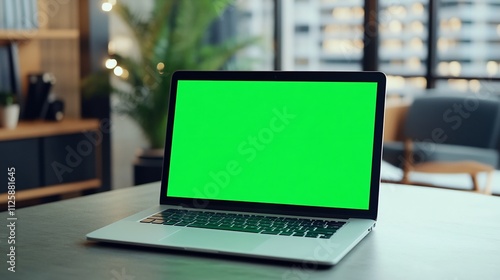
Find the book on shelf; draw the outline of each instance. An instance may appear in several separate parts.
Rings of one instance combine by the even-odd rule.
[[[13,91],[11,81],[12,81],[11,77],[12,73],[11,72],[10,65],[9,46],[3,45],[1,46],[0,47],[0,92],[5,93],[12,93]]]
[[[15,30],[32,30],[38,28],[38,11],[37,0],[0,0],[0,29]]]
[[[21,89],[20,73],[19,64],[19,58],[18,47],[17,42],[11,42],[6,45],[0,45],[0,93],[14,94],[16,96],[18,104],[21,104],[21,111],[22,113],[23,95]]]
[[[16,0],[14,2],[14,24],[13,29],[23,29],[22,26],[22,19],[23,15],[22,14],[22,10],[23,8],[21,4],[25,1],[23,0],[20,1]]]
[[[16,95],[17,101],[20,105],[20,114],[24,113],[23,112],[23,107],[22,105],[24,100],[21,85],[20,67],[19,62],[19,57],[18,42],[10,42],[8,46],[9,60],[10,72],[10,76],[12,92]]]
[[[15,1],[13,0],[0,0],[0,5],[2,6],[3,18],[2,23],[0,23],[2,25],[2,29],[13,29],[14,27],[14,18],[13,13]]]
[[[3,9],[4,11],[4,5],[5,4],[2,2],[6,0],[2,0],[0,3],[0,29],[5,29],[5,15]]]

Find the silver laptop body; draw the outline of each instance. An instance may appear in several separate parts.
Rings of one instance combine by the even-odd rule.
[[[209,253],[261,258],[284,261],[312,263],[316,265],[335,265],[374,228],[377,216],[386,78],[381,72],[217,72],[178,71],[172,75],[164,163],[160,194],[160,204],[87,234],[89,240]]]

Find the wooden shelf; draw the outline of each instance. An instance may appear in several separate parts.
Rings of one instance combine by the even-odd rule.
[[[36,39],[79,39],[79,30],[75,29],[55,29],[47,30],[41,29],[39,30],[0,30],[0,41],[20,41]]]
[[[91,179],[84,181],[76,182],[50,186],[41,187],[34,189],[16,191],[15,196],[16,202],[52,196],[56,195],[60,195],[78,192],[86,190],[94,189],[98,189],[101,185],[101,179]],[[2,193],[0,196],[0,205],[7,205],[7,193]]]
[[[15,129],[0,128],[0,141],[13,140],[41,137],[60,135],[83,132],[86,131],[99,129],[99,121],[96,119],[66,119],[60,122],[38,121],[21,121]]]

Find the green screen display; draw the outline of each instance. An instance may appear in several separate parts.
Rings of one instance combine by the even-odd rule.
[[[168,180],[168,196],[186,198],[207,199],[357,209],[368,209],[371,177],[377,84],[368,82],[229,81],[182,80],[178,82]]]

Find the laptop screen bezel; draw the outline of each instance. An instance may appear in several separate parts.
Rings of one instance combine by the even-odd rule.
[[[164,155],[164,162],[162,170],[162,179],[160,191],[160,204],[167,205],[181,206],[191,208],[221,210],[300,216],[332,218],[362,218],[376,220],[378,211],[378,202],[380,182],[380,172],[382,149],[382,142],[386,88],[386,76],[381,72],[344,72],[310,71],[305,72],[297,71],[177,71],[172,74],[169,100],[169,104]],[[372,161],[372,172],[370,190],[369,206],[367,210],[290,205],[215,200],[172,197],[167,196],[169,170],[177,90],[177,85],[179,80],[261,81],[319,81],[342,82],[377,82],[376,104]]]

